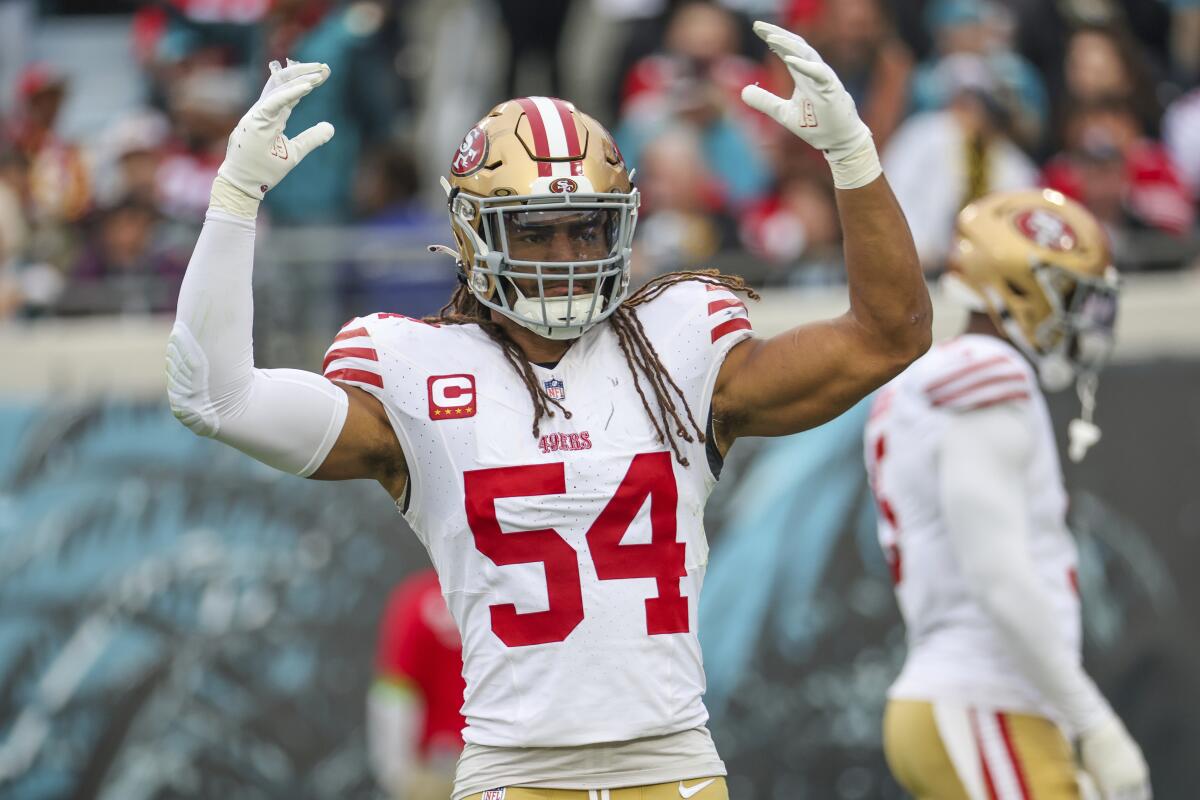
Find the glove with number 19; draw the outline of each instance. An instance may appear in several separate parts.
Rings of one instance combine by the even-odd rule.
[[[211,198],[212,205],[229,213],[248,218],[256,217],[259,204],[266,192],[277,184],[308,154],[331,139],[335,130],[329,122],[320,122],[290,139],[283,132],[293,107],[307,94],[326,80],[329,74],[329,67],[320,63],[294,63],[289,60],[287,67],[271,62],[271,74],[259,99],[241,119],[230,135],[225,159],[214,182]]]
[[[803,38],[775,25],[756,21],[753,30],[786,65],[795,85],[791,99],[781,98],[756,85],[748,85],[742,89],[742,99],[749,106],[771,117],[802,140],[823,152],[830,166],[836,188],[851,189],[867,185],[881,174],[882,170],[870,131],[859,117],[853,100],[835,73]]]

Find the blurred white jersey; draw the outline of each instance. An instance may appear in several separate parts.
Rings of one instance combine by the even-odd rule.
[[[325,358],[324,375],[362,388],[382,400],[407,457],[410,477],[405,517],[428,550],[463,640],[466,742],[497,747],[561,747],[665,735],[702,726],[708,717],[702,701],[705,684],[697,633],[697,607],[708,551],[701,516],[714,481],[702,442],[680,443],[690,466],[682,467],[655,432],[610,322],[598,324],[581,336],[553,368],[533,367],[540,388],[570,411],[542,420],[539,438],[531,433],[535,414],[528,390],[497,344],[475,325],[435,325],[391,314],[376,314],[347,322]],[[671,286],[636,311],[647,336],[704,429],[719,366],[732,346],[752,334],[745,307],[731,292],[695,280]],[[641,390],[657,414],[653,393],[643,376]]]
[[[877,503],[880,541],[890,564],[898,601],[907,629],[908,652],[903,671],[889,691],[890,698],[982,705],[1057,719],[1056,711],[1023,676],[994,623],[975,599],[957,563],[944,518],[939,475],[942,438],[950,417],[1005,402],[1021,410],[1033,430],[1034,452],[1026,482],[1030,557],[1052,600],[1058,632],[1070,653],[1081,653],[1080,613],[1075,574],[1078,551],[1065,523],[1066,497],[1050,417],[1033,370],[1014,347],[996,337],[970,334],[937,345],[882,390],[875,400],[865,432],[865,452],[868,472]]]

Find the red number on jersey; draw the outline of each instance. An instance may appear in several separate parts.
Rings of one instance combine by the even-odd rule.
[[[552,528],[506,533],[501,530],[496,514],[495,501],[500,498],[561,494],[566,492],[564,464],[560,463],[467,471],[464,475],[465,504],[467,518],[477,549],[499,566],[541,562],[544,566],[547,584],[548,607],[545,611],[518,613],[512,603],[491,605],[492,629],[507,646],[514,647],[561,641],[585,618],[576,551]]]
[[[478,550],[499,566],[527,563],[544,563],[547,578],[548,610],[518,614],[513,603],[491,606],[493,632],[510,647],[563,641],[585,617],[576,551],[552,528],[504,534],[496,517],[495,502],[497,498],[565,493],[565,464],[558,463],[467,471],[464,475],[467,518]],[[677,488],[669,452],[636,455],[618,489],[585,535],[599,579],[656,578],[659,596],[646,599],[647,632],[651,635],[689,632],[688,601],[680,592],[680,579],[686,575],[686,544],[676,541]],[[648,497],[650,501],[651,544],[620,544],[624,535]]]
[[[636,455],[616,493],[590,528],[586,538],[599,579],[656,578],[659,596],[646,599],[647,631],[650,635],[688,632],[688,600],[680,594],[680,579],[686,576],[685,556],[686,544],[676,541],[677,490],[669,452],[656,452]],[[651,544],[621,544],[621,540],[648,497],[650,500]]]
[[[891,530],[891,543],[886,545],[885,552],[894,584],[898,585],[902,579],[902,557],[898,543],[899,529],[897,516],[891,503],[882,493],[879,478],[879,468],[886,453],[886,441],[882,433],[876,441],[872,452],[873,460],[870,483],[876,501],[878,512]]]

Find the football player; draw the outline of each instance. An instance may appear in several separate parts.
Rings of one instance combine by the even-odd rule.
[[[988,195],[960,212],[946,285],[970,309],[965,334],[935,346],[877,395],[865,431],[865,456],[878,510],[880,539],[889,561],[907,631],[908,651],[903,670],[891,688],[884,720],[885,753],[894,776],[916,798],[1000,800],[1080,798],[1081,791],[1071,739],[1079,741],[1082,768],[1106,798],[1149,798],[1148,771],[1139,748],[1081,665],[1081,621],[1076,577],[1077,549],[1064,521],[1067,503],[1055,439],[1042,390],[1055,391],[1077,384],[1084,415],[1071,423],[1070,456],[1077,461],[1100,434],[1091,419],[1097,376],[1112,346],[1118,284],[1102,228],[1082,206],[1046,189]]]
[[[896,374],[928,348],[930,303],[904,218],[882,174],[872,139],[837,76],[799,36],[760,22],[754,29],[787,64],[796,87],[788,99],[748,85],[743,100],[824,153],[833,173],[844,234],[851,307],[844,315],[769,338],[754,337],[737,279],[712,273],[669,274],[631,292],[628,269],[639,196],[612,136],[591,117],[555,98],[533,97],[502,102],[468,132],[453,156],[445,186],[461,284],[439,317],[421,321],[383,312],[355,318],[336,335],[323,374],[253,367],[251,273],[257,204],[295,164],[334,134],[324,123],[289,138],[282,133],[290,109],[329,74],[321,63],[279,68],[233,134],[184,283],[168,355],[171,406],[184,424],[282,470],[319,479],[372,478],[383,484],[429,552],[463,641],[466,725],[453,799],[726,798],[725,770],[707,730],[696,610],[708,555],[701,515],[726,450],[740,436],[787,434],[827,422]]]
[[[465,723],[459,711],[463,701],[462,645],[458,630],[446,606],[435,571],[426,568],[406,578],[393,591],[380,624],[375,665],[375,678],[368,694],[367,735],[371,764],[377,780],[387,791],[390,800],[444,800],[451,794],[454,763],[463,746],[461,732]]]

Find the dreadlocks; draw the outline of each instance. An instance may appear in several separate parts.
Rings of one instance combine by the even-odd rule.
[[[705,442],[705,429],[697,422],[684,394],[662,363],[637,314],[637,307],[653,300],[674,284],[693,280],[743,293],[756,301],[760,296],[738,276],[726,275],[716,270],[674,271],[651,280],[625,300],[609,318],[634,380],[635,387],[660,443],[669,443],[676,460],[686,468],[690,463],[683,454],[680,442]],[[522,378],[535,410],[531,431],[536,439],[540,436],[540,424],[543,417],[553,417],[557,408],[568,420],[572,415],[560,401],[545,394],[523,352],[501,326],[492,321],[488,310],[461,282],[438,315],[428,320],[442,324],[476,324],[500,347],[508,361]],[[654,395],[659,410],[655,415],[643,386],[643,380]]]

